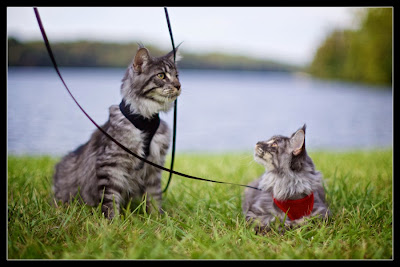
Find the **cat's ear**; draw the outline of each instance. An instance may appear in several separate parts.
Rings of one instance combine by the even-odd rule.
[[[150,60],[151,59],[149,51],[144,47],[140,47],[137,52],[134,59],[133,66],[134,70],[139,73],[141,73],[143,69],[143,68]]]
[[[305,140],[305,132],[306,126],[304,123],[304,126],[295,132],[290,139],[290,145],[293,155],[297,156],[298,155],[304,150]]]
[[[179,47],[183,42],[182,42],[177,46],[175,48],[175,54],[176,52],[175,58],[175,62],[179,61],[182,58],[181,54],[178,49]],[[173,62],[174,62],[174,50],[171,51],[167,54],[164,56],[167,58]]]

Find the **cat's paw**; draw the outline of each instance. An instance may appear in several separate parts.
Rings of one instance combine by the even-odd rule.
[[[264,235],[268,233],[271,229],[268,225],[258,225],[254,227],[255,234],[258,235]]]
[[[110,220],[112,220],[115,216],[115,210],[111,202],[111,205],[103,204],[101,209],[104,216],[106,218]]]

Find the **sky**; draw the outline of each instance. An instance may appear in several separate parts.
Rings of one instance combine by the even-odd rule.
[[[353,28],[357,26],[353,15],[361,8],[349,7],[168,7],[169,16],[176,45],[183,41],[181,51],[193,53],[224,52],[243,55],[297,65],[302,65],[310,63],[318,47],[332,29]],[[134,42],[139,41],[146,45],[154,45],[166,50],[172,48],[163,7],[38,7],[40,15],[50,42],[60,41],[93,40],[115,42]],[[7,7],[7,34],[23,40],[37,40],[42,39],[32,7]]]

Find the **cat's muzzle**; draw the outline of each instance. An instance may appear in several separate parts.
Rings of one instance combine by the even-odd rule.
[[[263,148],[263,144],[260,142],[258,142],[255,147],[255,156],[257,156],[261,158],[263,158],[264,154],[265,154],[265,150]]]
[[[163,89],[163,95],[168,98],[177,98],[180,94],[181,93],[180,86],[179,87],[179,88],[176,87]]]

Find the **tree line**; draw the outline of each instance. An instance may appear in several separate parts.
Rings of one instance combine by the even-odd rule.
[[[52,43],[52,49],[58,64],[65,67],[125,67],[129,65],[137,50],[138,44],[135,42],[122,44],[120,43],[114,43],[87,41],[76,41],[74,42],[56,42]],[[204,54],[188,53],[182,52],[182,60],[177,63],[180,68],[193,69],[220,69],[243,70],[282,71],[295,71],[298,67],[278,62],[247,57],[242,55],[235,55],[220,53],[212,53]],[[22,42],[13,37],[8,37],[8,66],[52,66],[51,62],[42,40],[36,41]],[[170,51],[162,51],[158,47],[145,45],[154,56],[160,56]]]
[[[317,50],[309,69],[310,74],[322,78],[346,80],[374,84],[381,84],[390,85],[392,82],[392,8],[369,8],[355,14],[359,24],[358,28],[354,30],[335,30],[329,34],[325,40]]]

